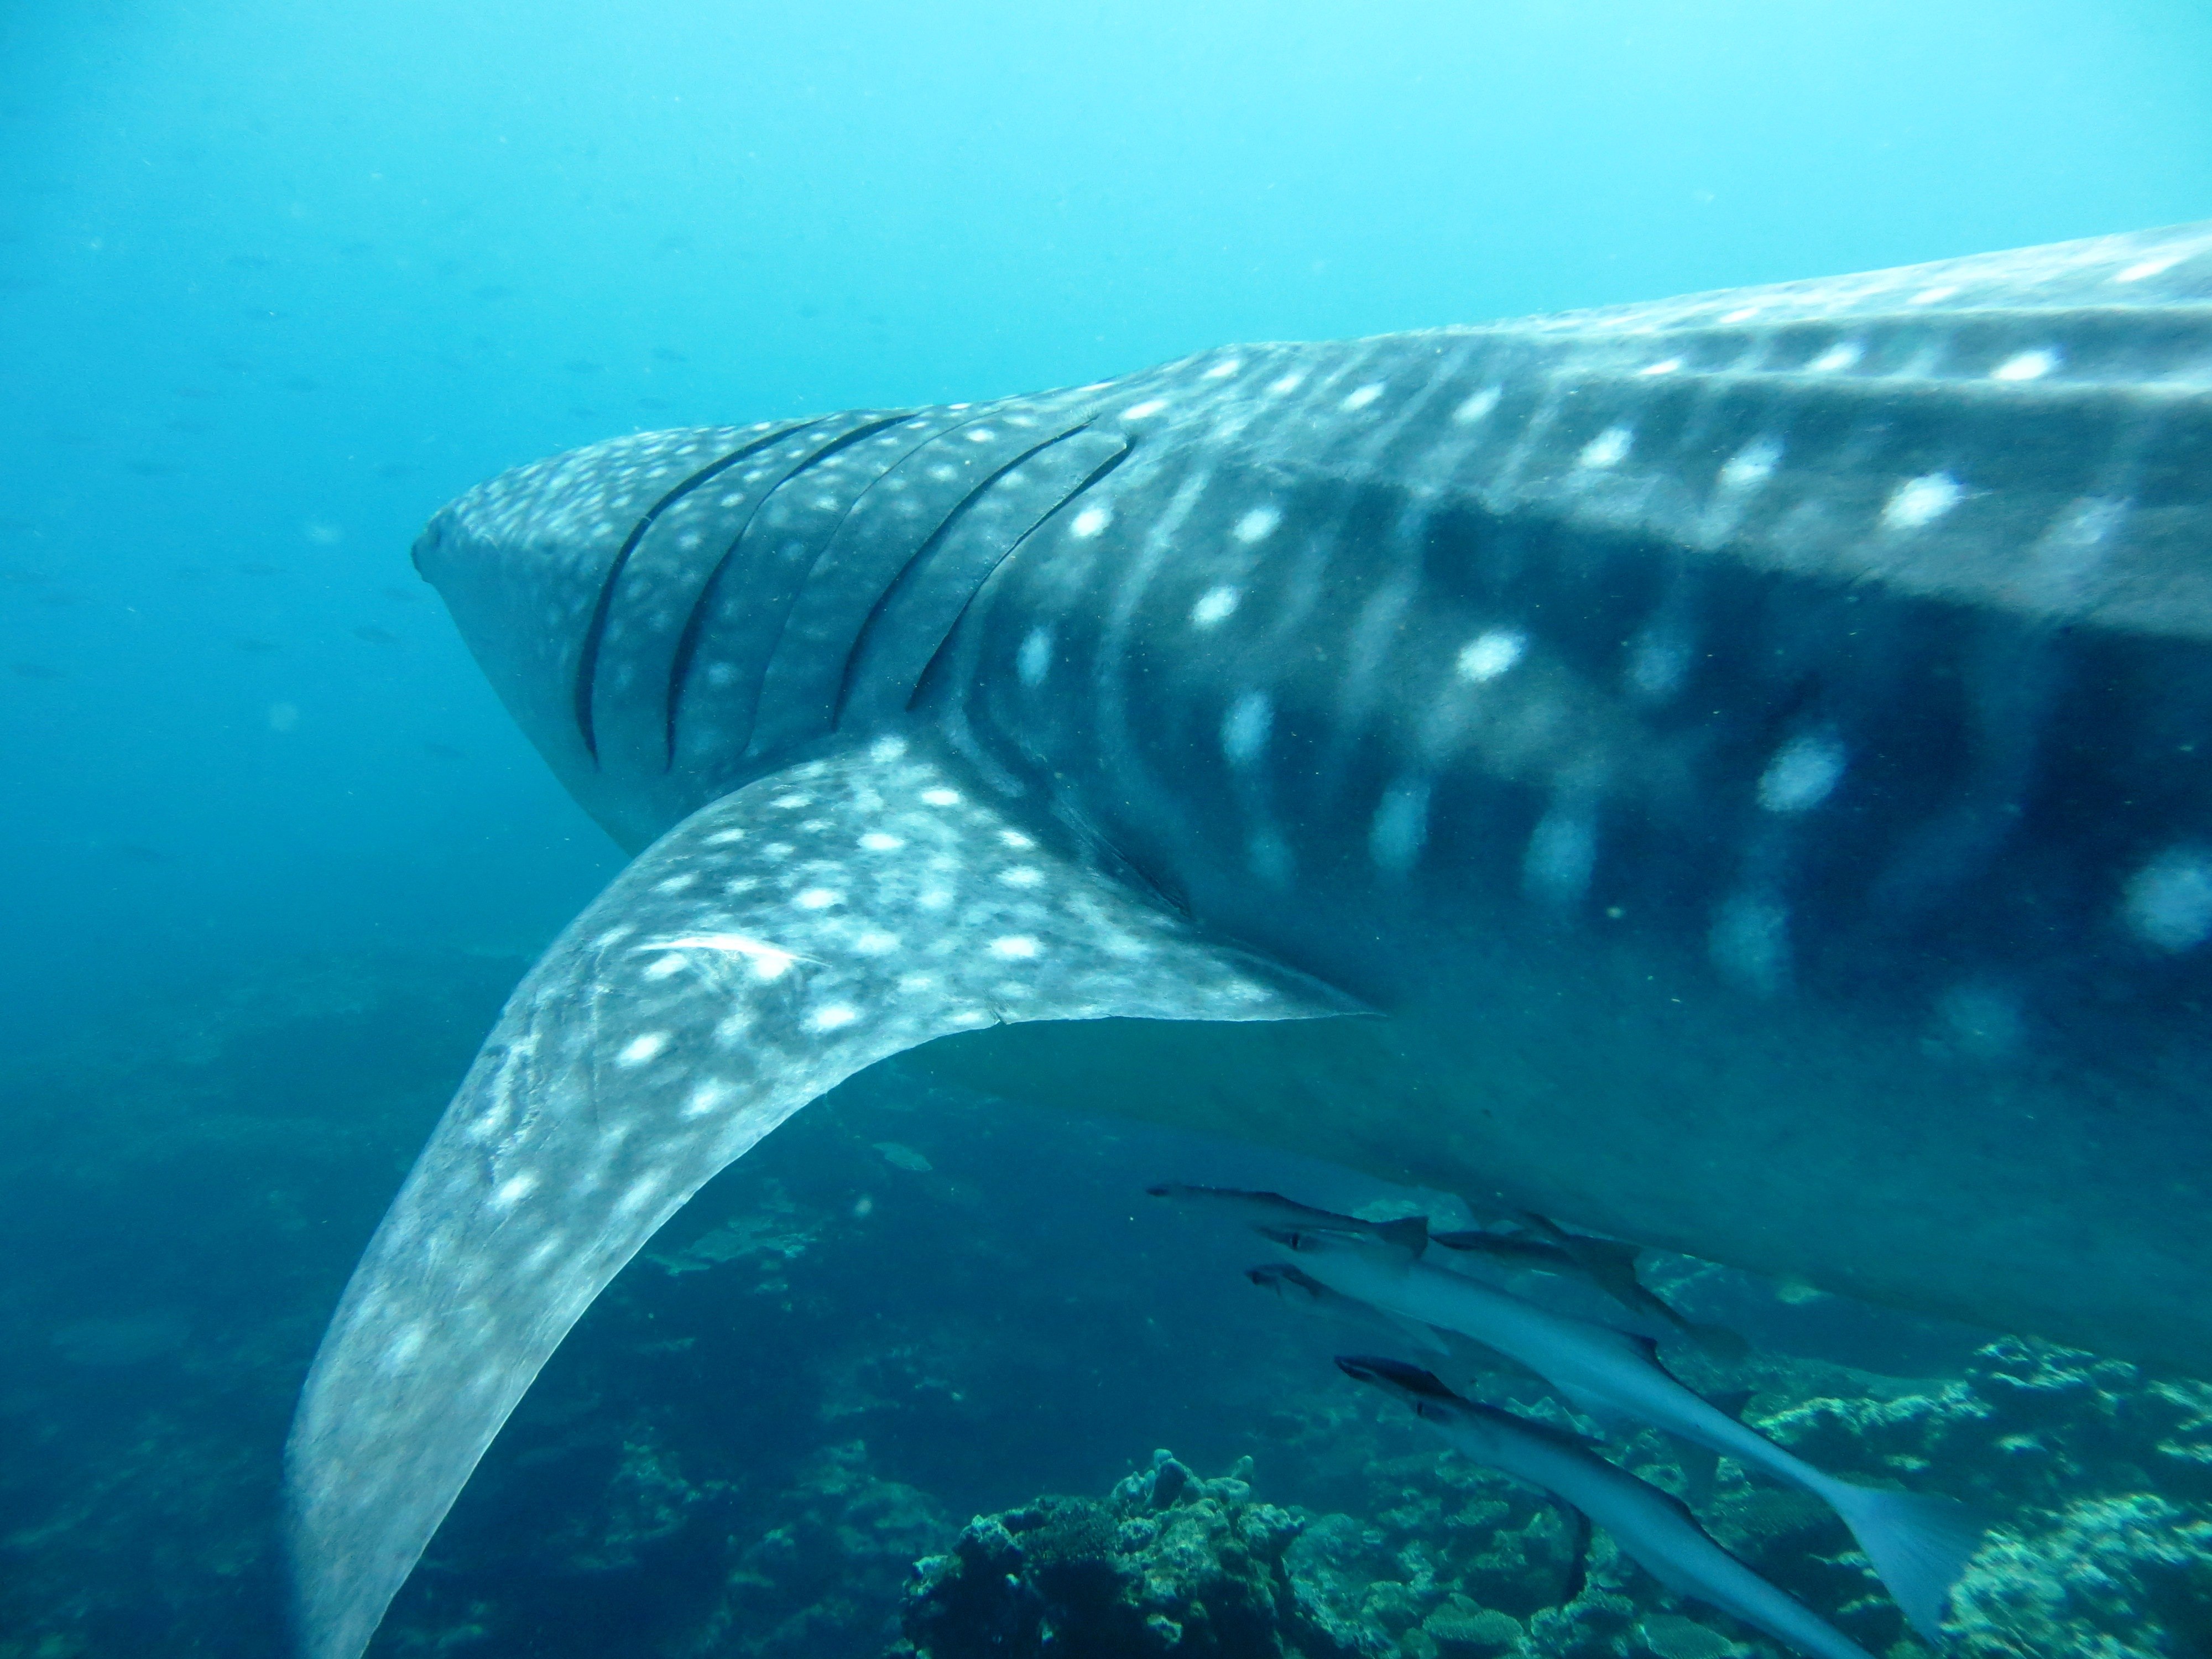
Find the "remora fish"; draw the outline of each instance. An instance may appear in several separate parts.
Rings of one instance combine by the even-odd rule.
[[[1425,1217],[1406,1217],[1382,1223],[1312,1207],[1276,1193],[1169,1182],[1147,1188],[1148,1195],[1219,1210],[1255,1228],[1290,1226],[1370,1237],[1419,1255],[1431,1238]]]
[[[1466,1455],[1547,1492],[1606,1528],[1621,1549],[1675,1593],[1703,1601],[1816,1659],[1872,1659],[1864,1650],[1725,1551],[1704,1531],[1690,1511],[1674,1498],[1599,1456],[1576,1437],[1456,1395],[1428,1372],[1389,1359],[1340,1356],[1336,1363],[1348,1376],[1395,1394]]]
[[[1630,1417],[1796,1486],[1824,1501],[1841,1516],[1916,1631],[1938,1643],[1945,1601],[1986,1529],[1966,1507],[1947,1499],[1857,1486],[1828,1475],[1703,1400],[1662,1368],[1650,1343],[1549,1309],[1382,1246],[1328,1233],[1285,1234],[1279,1237],[1298,1252],[1302,1269],[1322,1285],[1389,1315],[1461,1334],[1501,1352],[1540,1376],[1575,1407],[1604,1418]]]
[[[1633,1249],[1569,1233],[1542,1217],[1525,1214],[1517,1220],[1527,1232],[1504,1233],[1480,1229],[1434,1232],[1419,1215],[1381,1223],[1315,1208],[1277,1193],[1165,1182],[1148,1188],[1149,1194],[1221,1211],[1262,1231],[1286,1227],[1370,1238],[1419,1255],[1433,1243],[1472,1263],[1480,1261],[1512,1270],[1527,1269],[1579,1281],[1608,1301],[1607,1313],[1594,1316],[1633,1334],[1663,1338],[1683,1333],[1702,1341],[1708,1331],[1689,1322],[1636,1280]]]
[[[1826,1287],[2104,1348],[2212,1364],[2207,1135],[2195,1088],[2212,1062],[2212,770],[2203,750],[2212,687],[2212,226],[1526,321],[1343,343],[1221,349],[1110,383],[1000,403],[636,435],[505,475],[440,512],[415,550],[499,693],[568,787],[638,858],[520,987],[363,1258],[310,1374],[289,1450],[289,1532],[308,1651],[352,1659],[515,1401],[597,1291],[700,1184],[795,1109],[881,1058],[1007,1095],[1159,1115]]]

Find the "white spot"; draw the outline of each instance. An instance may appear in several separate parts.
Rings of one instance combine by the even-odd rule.
[[[2135,283],[2163,274],[2181,262],[2183,256],[2179,253],[2151,257],[2130,265],[2117,273],[2112,280],[2121,283]]]
[[[1917,307],[1935,304],[1952,297],[1960,291],[1956,285],[1942,284],[1922,290],[1908,297],[1905,303]]]
[[[746,961],[757,978],[767,982],[778,979],[798,961],[817,961],[745,936],[725,933],[684,937],[666,940],[646,948],[664,950],[704,949],[736,956]]]
[[[1640,376],[1649,377],[1663,376],[1678,371],[1682,367],[1682,358],[1673,357],[1647,366],[1638,372]]]
[[[698,872],[685,872],[669,877],[654,884],[654,891],[663,894],[673,894],[684,891],[696,883],[698,878]]]
[[[644,977],[649,981],[665,980],[682,969],[685,964],[685,959],[679,954],[670,954],[659,958],[648,965],[644,971]]]
[[[899,990],[908,994],[919,994],[934,988],[937,982],[934,975],[918,973],[902,975],[897,982]]]
[[[994,430],[988,427],[978,426],[969,429],[965,434],[969,442],[984,443],[993,441],[997,435]]]
[[[1033,958],[1039,954],[1040,947],[1035,938],[1018,935],[1001,936],[991,941],[989,948],[994,955],[1011,960]]]
[[[1395,781],[1384,792],[1370,823],[1369,848],[1371,860],[1378,869],[1391,875],[1407,875],[1417,864],[1426,839],[1431,783],[1426,777],[1405,777]]]
[[[1483,389],[1470,396],[1456,407],[1452,418],[1457,424],[1471,424],[1484,419],[1497,407],[1501,397],[1501,388],[1492,386]]]
[[[1364,409],[1376,402],[1382,394],[1385,388],[1382,383],[1371,383],[1356,389],[1344,398],[1341,406],[1346,411],[1355,411]]]
[[[785,810],[799,810],[811,805],[812,797],[803,793],[793,793],[778,797],[770,803],[775,808]]]
[[[1754,894],[1741,894],[1724,902],[1717,913],[1709,937],[1709,947],[1713,961],[1723,975],[1742,988],[1766,996],[1781,989],[1788,978],[1787,911],[1778,902]]]
[[[1135,420],[1146,418],[1158,413],[1167,406],[1164,399],[1154,398],[1139,403],[1123,410],[1121,417],[1126,420]]]
[[[1000,879],[1006,884],[1019,888],[1030,888],[1042,884],[1044,879],[1043,873],[1034,866],[1023,866],[1012,867],[1000,873]]]
[[[1215,365],[1206,371],[1201,378],[1211,380],[1224,379],[1233,375],[1243,367],[1240,359],[1229,359]]]
[[[1192,625],[1209,629],[1233,615],[1241,603],[1241,589],[1233,586],[1219,586],[1206,591],[1193,606],[1188,617]]]
[[[1304,382],[1304,377],[1302,373],[1293,372],[1284,375],[1270,384],[1266,389],[1269,394],[1279,396],[1285,395],[1297,389]]]
[[[705,1115],[720,1108],[729,1099],[732,1091],[727,1085],[715,1080],[708,1080],[701,1083],[692,1090],[683,1109],[683,1115],[688,1118]]]
[[[859,839],[859,845],[866,850],[878,852],[897,851],[906,844],[903,838],[881,831],[872,831],[863,834]]]
[[[1455,671],[1461,678],[1480,684],[1498,678],[1511,669],[1522,658],[1526,649],[1526,635],[1516,630],[1491,629],[1480,635],[1460,651],[1455,660]]]
[[[1249,691],[1237,697],[1229,708],[1223,720],[1221,740],[1224,755],[1233,766],[1246,766],[1258,757],[1267,743],[1272,726],[1273,714],[1271,699],[1265,692]]]
[[[1523,858],[1523,888],[1534,899],[1564,907],[1577,902],[1587,890],[1595,865],[1595,841],[1594,823],[1588,811],[1581,806],[1561,804],[1546,813],[1534,827]]]
[[[1607,429],[1590,441],[1579,453],[1576,465],[1584,469],[1604,469],[1615,465],[1628,455],[1632,441],[1632,433],[1626,427],[1616,426]]]
[[[539,1185],[538,1176],[526,1171],[508,1178],[497,1188],[492,1196],[491,1202],[495,1207],[503,1210],[511,1209]]]
[[[896,935],[878,931],[870,931],[860,934],[854,940],[854,948],[864,955],[881,955],[889,953],[897,949],[900,942]]]
[[[1719,469],[1718,482],[1722,488],[1730,491],[1746,489],[1759,483],[1771,475],[1781,458],[1784,447],[1778,440],[1764,436],[1747,444]]]
[[[832,890],[817,887],[805,890],[797,895],[793,902],[801,908],[810,910],[820,910],[834,906],[842,902],[842,895]]]
[[[1638,635],[1632,647],[1627,675],[1632,688],[1644,697],[1655,700],[1668,697],[1679,689],[1689,666],[1692,653],[1688,641],[1674,631],[1654,627]]]
[[[741,829],[726,829],[705,837],[705,845],[726,845],[742,842],[746,839],[747,832]]]
[[[626,1067],[634,1067],[647,1063],[656,1058],[667,1048],[670,1039],[665,1032],[653,1032],[641,1035],[623,1048],[617,1057],[617,1063]]]
[[[2212,933],[2212,853],[2201,847],[2181,846],[2166,850],[2138,872],[2126,884],[2124,908],[2128,923],[2139,936],[2161,950],[2179,954],[2203,942]]]
[[[1786,741],[1775,754],[1758,781],[1757,793],[1759,805],[1767,811],[1785,815],[1808,811],[1826,799],[1845,773],[1848,757],[1843,746],[1829,736],[1802,733]]]
[[[1017,656],[1017,670],[1019,679],[1025,687],[1035,688],[1042,684],[1048,674],[1052,663],[1054,639],[1050,629],[1038,627],[1031,630],[1024,639]]]
[[[1808,371],[1814,373],[1837,373],[1850,369],[1858,362],[1863,355],[1863,346],[1856,341],[1845,341],[1835,344],[1808,365]]]
[[[1894,530],[1920,529],[1952,510],[1965,495],[1962,487],[1947,473],[1936,473],[1909,479],[1893,492],[1881,514],[1883,527]]]
[[[419,1326],[410,1326],[392,1340],[384,1356],[385,1368],[396,1370],[409,1364],[423,1346],[425,1337]]]
[[[890,763],[903,758],[907,751],[907,742],[902,738],[887,735],[878,739],[871,745],[868,752],[871,759],[879,763]]]
[[[946,807],[959,805],[963,798],[957,791],[940,787],[923,790],[919,798],[927,805],[939,807]]]
[[[2039,379],[2057,367],[2062,360],[2060,353],[2054,349],[2044,348],[2021,353],[2007,360],[1991,371],[1991,378],[2001,381],[2027,381]]]
[[[818,1033],[837,1030],[857,1021],[860,1016],[857,1011],[847,1005],[831,1004],[815,1010],[807,1018],[808,1028]]]
[[[1028,850],[1036,845],[1033,839],[1022,832],[1010,829],[1004,829],[998,832],[998,838],[1003,845],[1018,851]]]
[[[1279,526],[1281,518],[1280,510],[1270,505],[1254,508],[1243,514],[1236,526],[1233,532],[1237,541],[1249,545],[1264,540]]]
[[[1071,533],[1077,538],[1087,539],[1096,537],[1111,523],[1113,515],[1107,507],[1093,505],[1085,507],[1076,515],[1070,526]]]

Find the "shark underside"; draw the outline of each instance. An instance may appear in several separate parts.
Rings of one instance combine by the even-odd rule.
[[[309,1377],[289,1449],[290,1539],[307,1652],[354,1659],[513,1405],[595,1294],[705,1180],[843,1078],[886,1060],[1024,1098],[1208,1127],[1593,1230],[1911,1307],[2198,1369],[2212,1365],[2206,1087],[2212,941],[2212,227],[2200,226],[1534,320],[1339,343],[1224,348],[1113,382],[995,403],[635,435],[504,475],[441,511],[415,554],[507,706],[577,799],[638,856],[519,988],[355,1273]]]

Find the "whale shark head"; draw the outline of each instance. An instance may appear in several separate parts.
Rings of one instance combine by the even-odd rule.
[[[1095,392],[915,410],[861,410],[819,419],[630,435],[506,473],[437,514],[414,547],[416,569],[439,590],[479,663],[514,717],[574,797],[623,845],[635,850],[704,803],[841,734],[878,727],[903,715],[975,590],[1040,522],[1121,461],[1128,439],[1091,429]]]

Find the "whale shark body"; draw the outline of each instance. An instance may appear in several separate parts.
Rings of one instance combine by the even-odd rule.
[[[307,1652],[352,1659],[538,1368],[602,1287],[699,1186],[799,1107],[882,1060],[1046,1103],[1163,1116],[1879,1301],[2198,1367],[2212,1363],[2205,1115],[2212,927],[2212,225],[1857,276],[1367,341],[1221,349],[1106,384],[986,404],[635,435],[505,475],[439,513],[415,552],[504,702],[577,799],[638,857],[525,978],[367,1251],[313,1366],[289,1450],[291,1547]]]

